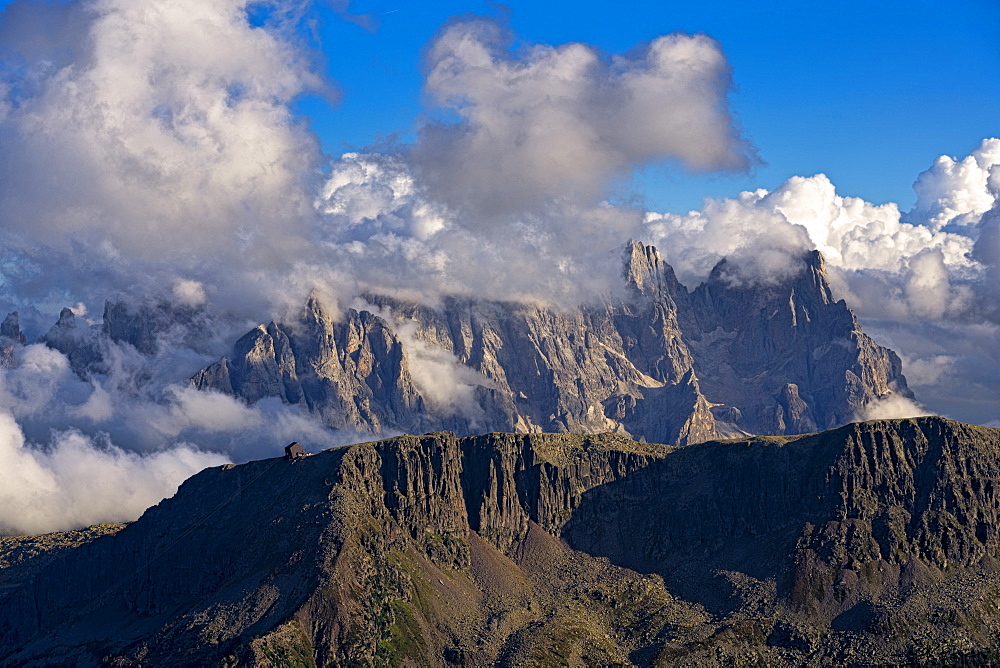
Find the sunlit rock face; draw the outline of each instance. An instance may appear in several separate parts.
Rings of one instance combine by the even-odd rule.
[[[845,302],[833,300],[822,257],[816,251],[803,256],[799,271],[778,283],[750,284],[734,279],[723,260],[704,284],[689,292],[655,248],[632,241],[624,251],[622,296],[597,303],[557,307],[453,297],[431,307],[379,295],[366,295],[365,304],[334,316],[319,299],[311,296],[297,320],[259,326],[237,341],[230,355],[199,372],[192,380],[196,388],[226,392],[252,402],[268,396],[303,405],[329,426],[381,434],[449,429],[464,435],[489,431],[594,433],[612,431],[651,442],[682,444],[751,433],[779,435],[810,432],[848,423],[873,401],[893,394],[911,398],[897,355],[867,337]]]

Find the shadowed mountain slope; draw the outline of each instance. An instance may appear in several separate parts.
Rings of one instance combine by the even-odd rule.
[[[11,566],[0,593],[0,664],[5,665],[469,665],[865,665],[991,656],[1000,627],[1000,497],[1000,430],[922,418],[862,423],[800,437],[763,437],[675,448],[634,442],[621,436],[491,434],[460,439],[449,433],[401,437],[317,454],[296,462],[277,459],[205,470],[125,529],[70,549],[38,569],[26,558]]]

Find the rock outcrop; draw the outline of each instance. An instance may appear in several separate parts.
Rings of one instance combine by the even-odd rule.
[[[932,665],[995,658],[1000,625],[1000,493],[1000,431],[932,418],[854,424],[820,434],[710,442],[679,448],[634,442],[620,435],[493,434],[464,438],[445,433],[401,437],[324,452],[294,462],[278,459],[205,470],[126,528],[70,549],[54,560],[0,589],[0,665],[424,665],[431,666],[546,665]]]
[[[15,365],[14,351],[17,346],[23,346],[26,342],[26,338],[20,328],[18,312],[9,313],[0,325],[0,367],[10,368]]]
[[[315,296],[310,298],[298,320],[258,326],[237,342],[231,355],[198,373],[192,381],[197,388],[233,394],[251,402],[270,396],[305,406],[329,426],[375,433],[445,429],[467,434],[488,431],[596,433],[614,431],[639,439],[682,445],[727,436],[804,433],[842,425],[855,418],[867,404],[893,393],[911,398],[897,355],[869,339],[843,301],[833,301],[821,256],[816,251],[803,258],[800,272],[781,284],[747,286],[730,279],[723,261],[693,293],[682,286],[656,249],[632,241],[625,250],[624,298],[604,303],[563,308],[447,297],[435,308],[370,294],[366,304],[334,316]]]
[[[106,301],[101,322],[93,323],[77,316],[71,308],[63,308],[56,323],[36,340],[64,354],[74,372],[83,379],[89,379],[95,375],[108,374],[114,365],[112,347],[131,349],[140,356],[153,357],[165,347],[181,346],[197,352],[204,352],[204,347],[210,343],[213,335],[208,323],[211,318],[202,310],[162,301],[134,304],[123,301]],[[0,363],[11,367],[15,362],[14,350],[28,342],[20,328],[17,311],[9,314],[0,326]]]

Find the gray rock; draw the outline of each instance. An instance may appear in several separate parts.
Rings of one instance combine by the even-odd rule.
[[[8,339],[15,343],[22,345],[26,344],[26,337],[20,329],[18,313],[16,310],[15,312],[9,313],[0,325],[0,336]]]
[[[329,425],[374,433],[450,429],[462,434],[490,431],[597,433],[615,431],[652,442],[687,444],[724,436],[804,433],[848,423],[869,403],[892,392],[911,398],[898,357],[866,336],[845,303],[832,298],[823,260],[817,251],[804,256],[800,273],[778,285],[743,286],[728,279],[724,260],[705,283],[689,293],[655,248],[633,241],[625,247],[623,273],[625,296],[613,301],[562,308],[452,297],[433,308],[380,295],[367,295],[371,310],[349,310],[335,323],[318,299],[311,297],[298,321],[258,327],[237,342],[231,355],[193,377],[194,386],[230,393],[252,402],[268,396],[303,405]],[[433,400],[410,366],[415,344],[435,351],[480,377],[468,390],[475,407],[461,409]]]
[[[79,322],[71,309],[63,308],[57,322],[43,335],[39,338],[39,342],[63,353],[68,358],[71,367],[80,377],[87,378],[93,372],[102,370],[103,357],[98,337],[99,331],[95,328]]]
[[[5,368],[12,368],[16,366],[15,349],[19,346],[23,346],[26,342],[26,337],[21,331],[19,324],[18,312],[9,313],[0,325],[0,367]]]

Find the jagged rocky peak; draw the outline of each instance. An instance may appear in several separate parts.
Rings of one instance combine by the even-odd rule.
[[[79,347],[88,345],[89,341],[93,336],[93,329],[85,323],[78,321],[73,309],[66,307],[59,312],[59,318],[49,330],[38,339],[40,343],[44,343],[50,347],[68,355]]]
[[[5,368],[14,368],[17,364],[15,356],[15,347],[26,344],[26,338],[20,329],[18,315],[17,311],[9,313],[0,325],[0,367]]]
[[[65,354],[69,359],[72,369],[82,378],[108,372],[108,352],[113,345],[130,346],[142,355],[153,356],[159,353],[162,345],[173,346],[180,345],[201,352],[212,343],[213,333],[210,329],[211,319],[202,308],[176,304],[163,299],[153,299],[137,302],[118,299],[106,301],[101,322],[92,324],[77,316],[71,308],[63,308],[57,321],[38,341]]]
[[[20,328],[18,311],[15,311],[8,314],[0,325],[0,336],[10,340],[12,342],[22,345],[26,344],[26,337]]]
[[[147,355],[155,354],[157,349],[156,334],[161,318],[157,317],[160,309],[143,306],[137,307],[122,301],[106,301],[103,315],[103,331],[111,340],[119,342],[126,342],[132,345],[140,352]]]
[[[255,401],[270,395],[305,407],[329,425],[379,433],[386,429],[411,432],[446,428],[464,434],[486,431],[618,432],[653,442],[685,444],[722,436],[799,433],[846,424],[867,404],[890,393],[909,395],[896,355],[868,339],[845,304],[833,300],[820,253],[804,254],[801,270],[767,286],[727,280],[724,261],[694,292],[682,286],[656,248],[632,241],[623,250],[623,281],[633,294],[622,300],[557,309],[522,303],[446,297],[433,307],[378,295],[363,297],[371,306],[333,312],[312,294],[296,322],[263,324],[238,341],[231,354],[193,377],[193,384]]]
[[[834,301],[822,255],[815,251],[803,255],[801,268],[784,281],[761,284],[731,279],[726,261],[719,262],[709,279],[691,293],[688,327],[690,345],[704,365],[699,370],[707,397],[740,407],[746,425],[754,424],[753,433],[797,433],[833,427],[857,419],[865,406],[893,393],[912,399],[896,353],[875,343],[863,332],[855,316],[843,300]]]
[[[644,244],[636,240],[631,240],[625,245],[623,268],[623,273],[626,285],[641,294],[653,296],[668,296],[676,294],[679,290],[685,290],[676,278],[673,268],[665,262],[659,251],[653,246]]]
[[[360,444],[290,461],[280,458],[204,470],[133,524],[96,531],[79,547],[65,547],[60,559],[21,559],[3,572],[0,590],[0,665],[389,665],[454,666],[587,665],[690,666],[915,665],[993,665],[969,653],[998,650],[1000,565],[1000,430],[964,425],[935,417],[854,424],[819,434],[703,443],[681,448],[635,442],[621,435],[490,434],[464,438],[441,432]]]
[[[53,327],[63,331],[75,329],[76,325],[76,316],[72,309],[65,307],[60,311],[59,318]]]
[[[307,301],[298,319],[290,323],[272,323],[256,327],[236,342],[231,355],[199,372],[191,380],[196,387],[233,394],[252,402],[267,397],[278,397],[287,403],[302,404],[331,427],[358,429],[378,433],[386,429],[425,431],[432,426],[426,418],[421,397],[414,389],[407,356],[399,339],[383,318],[370,312],[347,309],[337,325],[320,299],[313,294]],[[451,421],[447,425],[468,428],[467,424]]]

